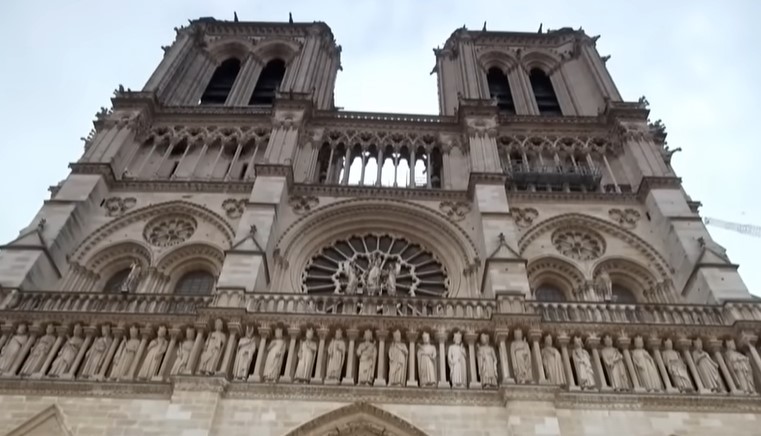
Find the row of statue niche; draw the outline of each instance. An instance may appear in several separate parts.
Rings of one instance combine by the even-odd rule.
[[[402,265],[400,261],[390,261],[385,257],[377,253],[371,255],[369,259],[369,264],[366,271],[352,260],[347,260],[339,263],[339,267],[334,280],[335,286],[334,294],[341,294],[342,286],[346,295],[364,294],[370,296],[386,294],[392,296],[396,295],[397,289],[397,280],[400,274]],[[413,284],[409,290],[409,296],[415,296],[415,285]],[[339,276],[345,276],[345,286],[339,281]]]
[[[81,325],[77,324],[67,336],[56,336],[54,324],[47,324],[44,335],[33,340],[25,324],[19,324],[0,352],[0,374],[4,376],[24,376],[73,377],[79,369],[72,366],[86,342]],[[159,326],[155,337],[148,342],[143,356],[138,356],[142,340],[137,327],[133,326],[115,352],[109,380],[131,379],[135,371],[138,380],[149,380],[157,378],[168,349],[167,328]],[[106,378],[107,357],[115,339],[109,325],[103,325],[89,347],[84,353],[78,378],[100,380]],[[606,335],[603,339],[600,356],[609,387],[617,391],[631,390],[633,386],[624,355],[613,343],[612,336]],[[664,389],[656,361],[644,345],[643,337],[636,336],[631,354],[632,366],[642,388],[648,391],[660,391]],[[719,365],[703,348],[701,339],[694,339],[690,356],[704,389],[717,393],[726,392]],[[737,350],[734,340],[726,340],[724,355],[733,383],[740,392],[756,393],[753,371],[748,357]],[[219,318],[205,342],[197,364],[196,374],[213,375],[218,373],[227,338]],[[691,393],[695,388],[686,363],[667,338],[660,356],[675,389]],[[516,329],[510,345],[510,355],[516,383],[534,383],[531,350],[520,329]],[[408,368],[409,348],[396,329],[388,346],[388,385],[404,386]],[[468,383],[467,349],[462,342],[462,332],[455,332],[446,352],[450,380],[452,387],[466,387]],[[481,385],[486,388],[498,386],[497,357],[487,333],[481,333],[476,351],[478,375]],[[280,378],[287,347],[282,328],[277,328],[265,351],[262,380],[275,383]],[[358,384],[372,384],[375,378],[378,348],[371,330],[366,330],[355,352],[358,359]],[[437,382],[437,349],[430,341],[430,335],[425,331],[416,348],[418,374],[421,386],[434,386]],[[597,389],[597,384],[591,358],[580,337],[574,337],[570,359],[576,370],[576,382],[581,389]],[[568,385],[562,355],[554,345],[551,335],[544,336],[540,355],[547,380],[555,385]],[[318,346],[314,338],[314,330],[310,328],[300,342],[293,379],[297,382],[308,382],[314,372]],[[249,377],[257,345],[253,326],[248,326],[237,344],[233,370],[234,379],[245,379]],[[347,344],[339,328],[328,345],[325,383],[339,383],[346,363]],[[170,375],[193,373],[191,357],[195,342],[195,330],[189,326],[177,348]],[[62,339],[60,349],[54,350],[58,338]]]

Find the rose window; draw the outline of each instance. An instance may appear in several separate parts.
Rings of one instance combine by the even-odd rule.
[[[339,240],[317,253],[308,263],[302,278],[302,285],[304,292],[315,294],[375,295],[428,296],[444,296],[447,292],[449,284],[446,271],[439,260],[430,252],[418,245],[401,238],[388,235],[365,235]]]
[[[555,232],[552,236],[551,240],[556,249],[562,254],[570,258],[582,261],[592,260],[600,257],[605,252],[605,244],[603,239],[596,234],[589,231],[578,229],[563,229]]]
[[[192,217],[184,216],[170,216],[168,217],[160,217],[148,223],[145,228],[144,233],[144,238],[150,243],[155,246],[162,247],[167,247],[177,245],[189,239],[195,232],[197,225],[196,221]]]

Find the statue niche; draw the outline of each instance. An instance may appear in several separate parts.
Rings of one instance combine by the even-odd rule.
[[[308,263],[303,276],[302,288],[305,293],[316,294],[332,294],[375,296],[386,295],[390,296],[403,295],[412,297],[417,296],[441,297],[447,295],[449,284],[446,270],[436,256],[419,245],[398,237],[387,235],[365,235],[351,237],[337,241],[319,251]]]

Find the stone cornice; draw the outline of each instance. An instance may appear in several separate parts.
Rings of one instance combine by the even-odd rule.
[[[192,180],[194,181],[176,180],[119,180],[112,183],[111,187],[114,192],[194,192],[217,193],[243,194],[248,193],[252,190],[254,184],[253,180],[244,182],[238,181]]]
[[[105,383],[93,381],[49,379],[20,379],[0,378],[0,392],[4,395],[63,396],[95,397],[106,398],[159,399],[169,399],[172,392],[172,387],[171,383],[141,382],[113,382]]]
[[[436,189],[422,189],[367,186],[329,185],[319,185],[296,183],[291,188],[291,195],[314,196],[347,197],[368,197],[377,198],[400,199],[430,200],[434,201],[441,200],[454,200],[467,201],[469,198],[467,191],[463,191]]]
[[[636,194],[628,193],[612,193],[590,192],[540,192],[518,191],[512,191],[507,189],[507,199],[514,201],[519,201],[522,203],[563,201],[564,202],[582,202],[597,201],[607,203],[640,204],[640,200]]]

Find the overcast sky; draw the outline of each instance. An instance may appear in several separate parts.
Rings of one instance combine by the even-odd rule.
[[[432,48],[442,44],[457,26],[480,29],[486,19],[489,30],[536,31],[541,22],[545,28],[582,27],[590,35],[602,34],[597,46],[602,55],[612,54],[607,64],[625,100],[635,100],[644,93],[651,104],[651,118],[665,120],[669,145],[685,150],[674,157],[673,164],[693,199],[703,202],[702,215],[760,225],[761,141],[751,135],[760,122],[761,80],[757,77],[761,62],[760,1],[620,1],[503,1],[403,1],[399,0],[305,1],[236,1],[144,0],[116,1],[4,0],[0,6],[0,126],[3,132],[0,141],[0,241],[9,241],[27,224],[49,196],[46,188],[67,177],[67,164],[77,159],[83,150],[79,137],[86,136],[97,108],[110,105],[109,97],[118,84],[139,90],[163,56],[160,46],[172,43],[174,28],[202,15],[231,20],[235,10],[241,20],[286,21],[290,10],[296,21],[326,21],[343,48],[341,72],[336,85],[336,105],[346,109],[414,113],[438,113],[435,76],[428,75],[435,63]],[[711,235],[727,248],[751,291],[761,296],[761,239],[710,227]]]

